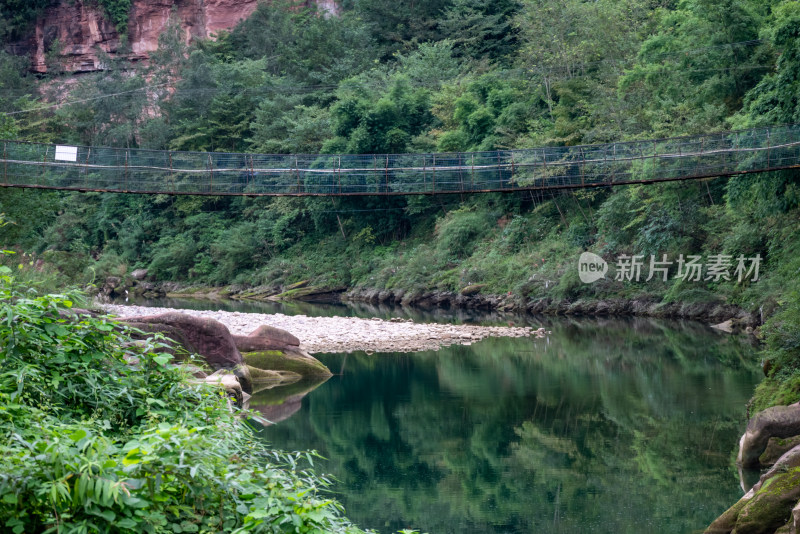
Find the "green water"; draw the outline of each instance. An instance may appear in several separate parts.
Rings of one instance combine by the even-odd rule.
[[[414,354],[316,354],[337,375],[321,385],[306,382],[255,394],[252,407],[277,424],[262,430],[263,438],[283,449],[316,449],[328,459],[315,467],[336,477],[335,495],[346,507],[348,516],[360,526],[388,533],[407,527],[430,533],[686,533],[700,531],[742,495],[732,457],[745,423],[745,405],[761,376],[753,346],[744,338],[722,334],[700,324],[646,320],[557,320],[456,310],[425,311],[363,305],[331,305],[161,299],[137,304],[248,312],[373,317],[411,317],[418,321],[545,325],[553,333],[545,339],[488,339],[476,344]]]
[[[699,531],[742,495],[731,457],[744,424],[746,403],[760,377],[752,347],[739,338],[723,335],[697,324],[662,323],[646,320],[616,321],[563,321],[550,323],[548,339],[491,339],[472,345],[414,354],[342,354],[318,355],[337,375],[303,397],[297,394],[283,407],[274,397],[261,399],[261,410],[287,418],[263,430],[263,437],[281,449],[315,449],[328,459],[316,468],[336,477],[335,493],[357,525],[386,533],[409,527],[432,533],[508,533],[527,532],[650,533]]]

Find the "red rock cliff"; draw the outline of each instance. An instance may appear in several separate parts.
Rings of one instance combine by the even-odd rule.
[[[31,39],[14,47],[18,52],[30,53],[32,58],[32,69],[39,72],[46,72],[46,53],[53,49],[53,45],[57,40],[59,44],[58,51],[67,71],[83,72],[103,69],[98,54],[98,50],[112,55],[117,53],[121,41],[113,24],[107,20],[101,8],[95,3],[82,0],[60,0],[44,12],[37,22]],[[233,28],[239,21],[248,17],[255,9],[259,0],[133,0],[128,25],[128,38],[131,50],[130,60],[143,60],[148,58],[148,54],[157,49],[159,36],[168,23],[171,13],[175,11],[187,40],[210,37],[216,32]],[[336,0],[305,0],[306,5],[316,4],[329,13],[335,14],[339,9]]]

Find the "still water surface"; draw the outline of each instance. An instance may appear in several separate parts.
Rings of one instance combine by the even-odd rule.
[[[547,339],[489,339],[472,345],[412,354],[317,354],[337,375],[304,395],[301,387],[287,401],[275,390],[253,396],[254,407],[278,422],[262,431],[265,440],[282,449],[315,449],[328,459],[316,468],[337,478],[336,496],[346,507],[348,516],[360,526],[387,533],[410,527],[431,533],[682,533],[699,531],[742,495],[731,457],[744,424],[745,405],[760,377],[752,346],[741,338],[721,334],[697,323],[671,323],[646,320],[562,320],[545,320],[552,333]],[[381,316],[423,313],[365,307],[295,307],[280,312]],[[417,319],[541,325],[536,318],[481,316],[447,313],[420,315]],[[235,309],[237,305],[212,305],[213,309]]]

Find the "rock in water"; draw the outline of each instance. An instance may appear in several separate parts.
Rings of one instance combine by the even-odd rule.
[[[210,384],[217,385],[224,389],[227,395],[234,401],[237,406],[242,407],[244,402],[244,394],[243,389],[238,378],[229,372],[224,370],[220,370],[205,378],[203,381]]]
[[[800,435],[800,402],[787,406],[777,406],[769,408],[753,416],[748,423],[746,430],[740,441],[740,448],[737,463],[745,468],[756,467],[760,465],[759,458],[766,448],[771,437],[786,438]]]
[[[146,269],[137,269],[132,272],[130,276],[133,280],[140,281],[144,280],[148,275],[148,270]]]
[[[299,339],[285,330],[265,325],[262,325],[247,336],[243,336],[233,335],[236,346],[240,352],[244,353],[249,352],[275,350],[281,350],[294,347],[295,348],[299,347],[300,343]]]
[[[750,534],[797,533],[800,522],[800,509],[797,504],[800,499],[800,445],[796,445],[782,455],[774,464],[740,500],[715,520],[706,530],[705,534]],[[797,442],[800,431],[800,403],[787,406],[775,406],[758,413],[750,420],[740,442],[740,448],[737,462],[744,467],[760,467],[763,462],[771,462],[782,448]]]
[[[275,371],[288,371],[299,374],[304,377],[329,377],[333,375],[328,368],[317,359],[302,351],[298,350],[287,349],[285,350],[271,350],[245,353],[244,358],[248,365],[256,368]]]
[[[705,534],[771,534],[777,532],[794,532],[794,510],[800,498],[800,446],[784,454],[774,467],[762,476],[757,484],[733,506],[719,517],[706,529]]]
[[[188,353],[195,353],[203,357],[210,367],[215,370],[226,369],[231,370],[241,382],[244,389],[249,392],[252,388],[249,372],[231,334],[226,326],[214,319],[197,317],[181,313],[170,312],[158,315],[125,318],[125,323],[144,332],[153,333],[162,333],[181,347]],[[172,352],[179,358],[185,354],[172,344]]]
[[[770,467],[776,464],[779,459],[783,457],[786,453],[800,444],[800,436],[795,436],[788,438],[780,438],[774,437],[770,438],[763,454],[760,455],[759,459],[759,463],[761,466]]]

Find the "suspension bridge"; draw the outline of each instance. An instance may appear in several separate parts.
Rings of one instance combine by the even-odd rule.
[[[587,188],[701,179],[800,168],[800,125],[792,125],[663,139],[576,146],[478,152],[379,155],[272,155],[216,152],[186,152],[44,144],[1,140],[0,186],[95,192],[182,195],[291,196],[423,195],[528,191]]]

